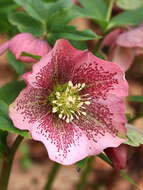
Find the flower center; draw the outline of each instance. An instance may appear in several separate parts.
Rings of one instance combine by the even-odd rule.
[[[79,116],[82,115],[86,115],[85,108],[86,110],[85,105],[89,105],[90,103],[90,101],[88,100],[92,99],[88,97],[89,94],[80,95],[79,92],[85,87],[85,83],[79,83],[75,85],[70,81],[69,82],[63,85],[61,85],[57,86],[53,92],[52,92],[48,98],[49,101],[52,106],[52,111],[53,113],[57,113],[59,118],[64,120],[68,123],[72,121],[74,118],[79,119]]]

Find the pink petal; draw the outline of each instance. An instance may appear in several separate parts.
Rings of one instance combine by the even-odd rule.
[[[49,108],[47,104],[45,101],[49,93],[47,90],[41,89],[36,89],[30,87],[30,86],[26,86],[28,87],[21,91],[21,92],[14,102],[10,105],[9,110],[9,115],[13,122],[16,127],[23,130],[30,130],[34,123],[42,117],[49,112]]]
[[[102,136],[101,132],[95,135],[95,139],[89,138],[91,132],[94,134],[94,125],[91,131],[87,129],[81,127],[74,124],[68,124],[62,121],[53,115],[49,113],[49,109],[47,105],[43,104],[46,97],[47,93],[46,91],[38,89],[34,89],[30,87],[28,87],[22,91],[19,96],[15,101],[9,108],[9,114],[15,126],[20,129],[25,130],[29,130],[33,138],[34,139],[43,142],[46,147],[48,152],[51,159],[60,163],[66,165],[72,164],[84,158],[89,155],[94,155],[100,153],[104,149],[108,147],[116,147],[120,145],[124,140],[114,136],[108,132],[104,133],[106,134]]]
[[[30,57],[25,56],[21,56],[22,52],[26,52],[31,54],[39,56],[43,56],[47,54],[51,49],[51,48],[45,40],[42,40],[35,37],[32,34],[28,33],[21,33],[17,35],[10,40],[9,47],[10,51],[16,56],[17,60],[19,60],[25,62],[36,62],[36,60]]]
[[[9,114],[15,126],[21,129],[28,129],[34,139],[43,142],[49,153],[51,159],[66,165],[75,163],[89,155],[94,155],[100,153],[106,148],[119,146],[125,140],[118,137],[118,133],[122,133],[125,131],[124,127],[125,119],[123,116],[124,112],[123,97],[127,95],[127,84],[125,80],[123,71],[116,65],[107,61],[102,60],[87,51],[79,51],[72,47],[68,41],[64,40],[58,40],[56,44],[49,54],[43,57],[40,62],[34,65],[33,72],[24,74],[24,78],[29,86],[22,91],[17,99],[10,107]],[[64,83],[68,82],[70,79],[74,83],[86,83],[87,87],[84,91],[88,91],[90,95],[93,99],[91,105],[87,106],[87,116],[81,116],[79,120],[74,119],[73,121],[68,124],[62,120],[58,118],[57,114],[53,114],[51,110],[52,109],[50,105],[48,105],[48,96],[55,84]],[[92,84],[94,88],[92,90]],[[83,89],[82,93],[84,93]]]
[[[97,99],[95,98],[91,100],[91,104],[90,105],[86,107],[86,111],[88,111],[88,114],[96,119],[100,125],[106,130],[112,134],[114,134],[118,133],[124,135],[124,134],[126,131],[125,125],[127,121],[126,122],[125,111],[125,105],[123,99],[123,98],[116,97],[115,95],[110,95],[106,98],[108,99]],[[98,126],[97,131],[98,129],[100,133],[101,132]]]
[[[128,92],[128,85],[125,79],[125,77],[124,73],[120,68],[119,66],[113,63],[98,58],[89,52],[88,53],[87,51],[86,56],[83,60],[79,60],[80,64],[80,65],[75,68],[72,81],[76,84],[77,83],[85,83],[87,86],[85,93],[89,93],[91,97],[97,97],[95,98],[105,99],[109,94],[113,94],[119,97],[126,96],[127,96]]]
[[[51,61],[51,53],[49,53],[49,54],[45,56],[37,63],[33,65],[33,69],[32,72],[28,72],[23,75],[23,79],[27,82],[27,84],[33,87],[38,89],[39,88],[47,88],[51,89],[53,85],[54,81],[54,79],[55,67],[54,62]]]
[[[7,42],[6,42],[0,46],[0,55],[1,55],[8,49],[9,45],[9,41]]]
[[[94,140],[88,138],[84,132],[84,131],[80,130],[79,126],[73,125],[75,124],[70,124],[60,125],[60,121],[57,121],[55,125],[50,115],[48,120],[46,117],[45,123],[40,124],[35,125],[37,126],[33,126],[32,135],[33,139],[41,141],[46,147],[49,154],[50,159],[55,161],[64,165],[68,165],[73,164],[82,159],[88,156],[93,155],[99,154],[104,149],[108,147],[116,147],[120,145],[123,141],[123,140],[117,137],[116,138],[112,136],[112,135],[108,133],[107,132],[105,136],[99,135],[95,138],[99,140],[97,141],[99,142],[92,141]]]
[[[129,48],[127,48],[118,46],[115,48],[114,46],[114,50],[111,50],[110,53],[110,60],[117,64],[121,67],[123,71],[127,71],[129,69],[133,62],[135,57],[135,51],[133,49]]]
[[[78,64],[79,60],[84,60],[84,58],[86,55],[86,51],[81,51],[77,50],[71,46],[71,44],[66,40],[65,40],[62,39],[57,41],[54,47],[49,54],[43,57],[38,63],[33,66],[33,72],[28,74],[24,75],[24,79],[32,86],[36,88],[47,88],[58,81],[60,83],[65,83],[71,80],[71,75],[75,66]]]
[[[135,28],[121,34],[119,36],[117,40],[117,44],[124,47],[130,47],[128,48],[138,47],[143,48],[143,26],[142,26]]]
[[[119,35],[120,34],[125,30],[118,28],[120,29],[116,29],[112,31],[108,34],[107,34],[102,42],[101,47],[102,48],[105,46],[111,46],[117,43],[116,42],[116,41]]]

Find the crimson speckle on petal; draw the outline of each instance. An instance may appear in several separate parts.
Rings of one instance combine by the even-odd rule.
[[[72,164],[90,155],[94,155],[98,154],[108,147],[117,147],[126,140],[120,137],[126,133],[125,125],[126,121],[124,114],[125,109],[123,100],[128,92],[128,86],[122,70],[115,64],[98,58],[88,51],[81,51],[74,48],[72,46],[67,40],[62,39],[57,41],[53,49],[36,64],[33,67],[33,71],[25,74],[23,77],[27,84],[27,88],[22,91],[17,98],[14,103],[10,105],[9,114],[15,126],[16,127],[23,130],[29,130],[33,138],[34,139],[43,142],[48,152],[51,159],[62,164],[67,165]]]

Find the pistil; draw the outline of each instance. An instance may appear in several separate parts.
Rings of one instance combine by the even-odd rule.
[[[73,121],[75,119],[80,119],[78,118],[82,115],[86,116],[86,106],[89,105],[90,105],[90,101],[89,94],[80,95],[79,92],[85,88],[85,83],[79,83],[75,85],[73,85],[72,81],[69,81],[66,85],[62,85],[57,87],[54,91],[49,97],[50,104],[52,105],[52,112],[58,114],[58,116],[59,118],[64,120],[68,123]]]

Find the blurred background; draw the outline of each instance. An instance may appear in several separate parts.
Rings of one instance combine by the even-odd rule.
[[[48,159],[47,153],[43,145],[39,142],[34,141],[30,140],[24,140],[24,143],[21,144],[15,158],[10,179],[9,190],[41,190],[46,182],[51,169],[54,163]],[[84,188],[86,190],[133,190],[138,189],[130,183],[125,179],[124,179],[110,166],[105,162],[99,158],[95,157],[92,163],[91,171],[89,172],[84,171],[84,169],[78,170],[75,165],[71,166],[60,166],[55,180],[53,186],[52,190],[77,190],[84,189],[79,185],[84,182],[84,177],[87,173],[88,176],[86,184]],[[126,170],[129,175],[137,182],[139,187],[143,190],[143,147],[141,146],[137,148],[129,147],[128,152],[128,166]],[[129,84],[129,95],[143,95],[143,56],[138,56],[127,73],[127,77]],[[0,87],[13,80],[14,75],[14,70],[7,62],[6,56],[4,55],[0,57]],[[131,118],[136,115],[141,113],[143,108],[143,104],[132,102],[126,101],[126,112]],[[72,21],[72,25],[76,25],[80,31],[91,26],[91,22],[85,19],[77,19]],[[137,128],[143,129],[143,117],[131,121]],[[0,44],[7,40],[7,36],[3,34],[4,35],[0,35]],[[15,139],[15,135],[11,134],[8,139],[10,144]],[[95,41],[89,41],[87,45],[91,48],[94,45]],[[26,64],[27,70],[32,65]]]
[[[130,181],[125,179],[119,175],[119,172],[115,171],[112,167],[98,157],[94,157],[88,168],[78,169],[76,165],[70,166],[59,166],[57,170],[58,170],[57,175],[53,184],[52,190],[137,190],[136,186],[131,184]],[[10,179],[9,190],[42,190],[48,178],[54,163],[48,159],[48,155],[43,145],[39,142],[31,140],[25,140],[20,146],[18,151],[15,157],[11,175]],[[136,148],[132,147],[128,147],[128,165],[126,171],[132,179],[133,178],[137,183],[139,188],[143,190],[143,146]],[[143,55],[138,54],[140,55],[136,56],[133,63],[127,72],[126,77],[129,83],[129,95],[143,96]],[[143,130],[143,103],[126,100],[126,113],[129,119],[132,118],[130,121],[136,127]],[[0,87],[12,81],[15,77],[15,72],[12,66],[8,64],[8,62],[5,53],[3,56],[0,56]],[[101,33],[98,26],[90,20],[86,19],[75,19],[69,24],[76,26],[78,30],[91,29],[100,35]],[[97,42],[93,40],[89,40],[86,44],[90,50],[94,49]],[[0,36],[0,44],[4,43],[8,39],[7,35],[4,30]],[[15,138],[15,134],[10,134],[8,138],[8,143],[11,144]],[[31,69],[32,65],[27,63],[24,63],[27,71]],[[122,10],[116,7],[112,14],[116,14]],[[87,181],[85,180],[85,176],[87,177]]]

